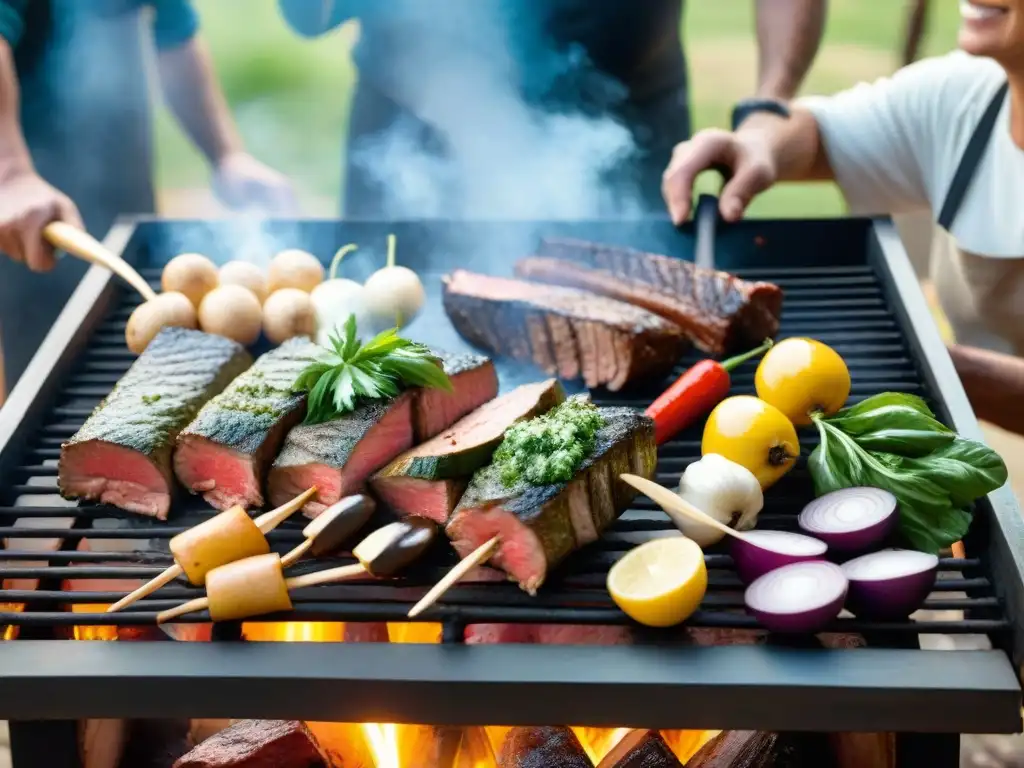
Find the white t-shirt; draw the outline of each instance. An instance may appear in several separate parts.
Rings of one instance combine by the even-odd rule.
[[[938,214],[962,155],[982,115],[1007,77],[996,62],[957,51],[944,56],[922,60],[872,84],[862,84],[830,97],[809,97],[799,101],[816,117],[831,166],[853,212],[860,214],[907,213],[930,208]],[[992,137],[950,230],[962,250],[987,258],[1024,258],[1024,151],[1013,143],[1009,131],[1009,98],[1004,101]]]

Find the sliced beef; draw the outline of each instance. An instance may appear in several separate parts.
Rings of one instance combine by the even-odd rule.
[[[517,266],[517,273],[537,281],[585,288],[644,307],[681,325],[697,346],[710,354],[719,355],[735,347],[756,345],[778,333],[784,292],[772,283],[746,281],[728,273],[699,267],[688,261],[626,248],[568,239],[545,239],[538,249],[539,260],[528,259]],[[585,268],[572,269],[567,261]]]
[[[198,411],[253,362],[242,346],[223,337],[181,328],[166,328],[159,333],[73,437],[62,446],[57,477],[61,494],[68,499],[80,498],[107,503],[132,512],[165,520],[169,512],[173,484],[172,451],[178,434],[192,421]]]
[[[625,735],[600,762],[597,768],[683,768],[681,763],[658,732],[644,729],[634,729]]]
[[[245,374],[237,378],[227,389],[204,406],[195,419],[179,436],[174,462],[175,471],[182,484],[193,493],[200,493],[211,506],[223,510],[233,506],[258,507],[264,504],[263,485],[266,473],[289,429],[305,416],[306,396],[293,391],[294,384],[315,353],[315,346],[305,338],[296,338],[261,356]]]
[[[575,734],[570,728],[562,726],[553,727],[516,727],[509,731],[501,748],[498,758],[498,768],[571,768],[593,768],[591,761]]]
[[[546,412],[565,399],[565,392],[554,378],[545,381],[521,386],[510,392],[481,406],[432,439],[402,454],[377,473],[371,481],[374,490],[393,510],[402,515],[420,515],[444,524],[462,496],[469,479],[475,471],[489,463],[506,430],[516,422]]]
[[[548,374],[567,380],[582,378],[588,387],[604,386],[616,392],[629,382],[644,378],[663,379],[690,345],[681,328],[642,308],[577,289],[545,285],[458,270],[444,279],[444,307],[456,330],[468,341],[481,348],[513,359],[532,362]]]
[[[630,408],[601,408],[605,424],[597,433],[594,449],[570,482],[536,486],[521,485],[510,489],[503,485],[494,466],[490,465],[476,474],[446,527],[446,532],[461,556],[465,556],[493,537],[500,536],[501,544],[488,563],[502,569],[532,595],[545,580],[549,571],[575,550],[595,540],[628,507],[636,492],[618,476],[628,472],[648,478],[653,477],[656,461],[653,420]]]
[[[313,518],[343,497],[360,491],[369,476],[413,445],[412,420],[412,404],[416,393],[406,392],[393,399],[371,401],[335,420],[313,425],[301,424],[291,429],[270,471],[268,481],[268,496],[272,505],[278,506],[314,485],[318,488],[316,496],[305,505],[303,513]]]
[[[435,352],[442,362],[444,370],[452,384],[453,391],[425,388],[418,391],[414,406],[414,436],[417,443],[433,438],[479,406],[496,397],[498,390],[498,378],[493,362],[485,356],[469,354],[451,354],[443,352]]]
[[[210,737],[174,763],[174,768],[320,768],[326,763],[311,734],[304,724],[298,721],[258,720],[243,720]]]

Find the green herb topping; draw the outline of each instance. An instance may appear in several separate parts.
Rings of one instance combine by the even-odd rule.
[[[157,402],[161,399],[161,394],[153,394],[151,395],[143,395],[141,399],[144,404],[149,405],[155,404]]]
[[[586,457],[593,451],[596,433],[604,424],[604,420],[597,408],[583,396],[573,396],[544,415],[513,425],[507,432],[494,457],[494,465],[504,486],[512,487],[521,482],[536,485],[570,481]]]
[[[822,442],[810,455],[809,466],[817,495],[847,487],[870,486],[886,489],[895,495],[899,503],[901,532],[913,546],[923,551],[936,553],[963,538],[972,520],[967,505],[1006,483],[1007,468],[998,454],[980,442],[962,438],[939,422],[922,399],[899,393],[883,393],[840,411],[834,417],[814,419]]]
[[[308,392],[308,407],[305,424],[316,424],[331,420],[353,410],[361,399],[379,399],[397,396],[404,387],[418,386],[452,391],[452,386],[437,357],[425,346],[400,337],[397,328],[382,332],[365,344],[358,340],[355,317],[350,315],[344,326],[344,339],[332,334],[330,338],[331,348],[321,348],[318,356],[300,375],[294,386],[294,390]]]

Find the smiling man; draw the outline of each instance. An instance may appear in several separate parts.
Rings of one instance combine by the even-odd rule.
[[[660,177],[674,143],[690,134],[688,74],[679,38],[683,0],[498,0],[278,0],[284,16],[297,33],[320,36],[350,18],[359,18],[363,32],[354,54],[360,77],[349,126],[344,214],[375,219],[389,215],[446,216],[593,215],[600,201],[614,213],[627,200],[647,215],[664,215],[659,192]],[[757,0],[758,73],[756,90],[737,109],[737,120],[758,111],[775,111],[798,90],[821,40],[825,0]],[[606,190],[610,199],[597,201],[596,188]],[[714,80],[715,72],[700,75]]]

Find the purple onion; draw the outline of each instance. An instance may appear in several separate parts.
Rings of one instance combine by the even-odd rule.
[[[761,576],[775,569],[795,563],[807,561],[823,560],[828,548],[823,541],[801,534],[768,530],[744,531],[742,539],[733,537],[731,548],[732,555],[738,573],[744,584],[749,584]]]
[[[846,607],[859,618],[876,619],[904,619],[919,608],[933,589],[937,578],[938,557],[933,554],[901,549],[888,549],[859,557],[844,563],[842,570],[849,582],[849,593]]]
[[[830,549],[843,552],[861,552],[880,544],[892,531],[898,520],[898,504],[894,495],[883,489],[871,487],[854,487],[834,491],[821,496],[805,506],[798,518],[798,524],[805,533],[825,541]]]
[[[767,630],[779,633],[813,633],[822,629],[838,617],[847,595],[848,583],[840,567],[825,561],[801,562],[775,569],[755,580],[744,593],[744,601],[748,609]]]

